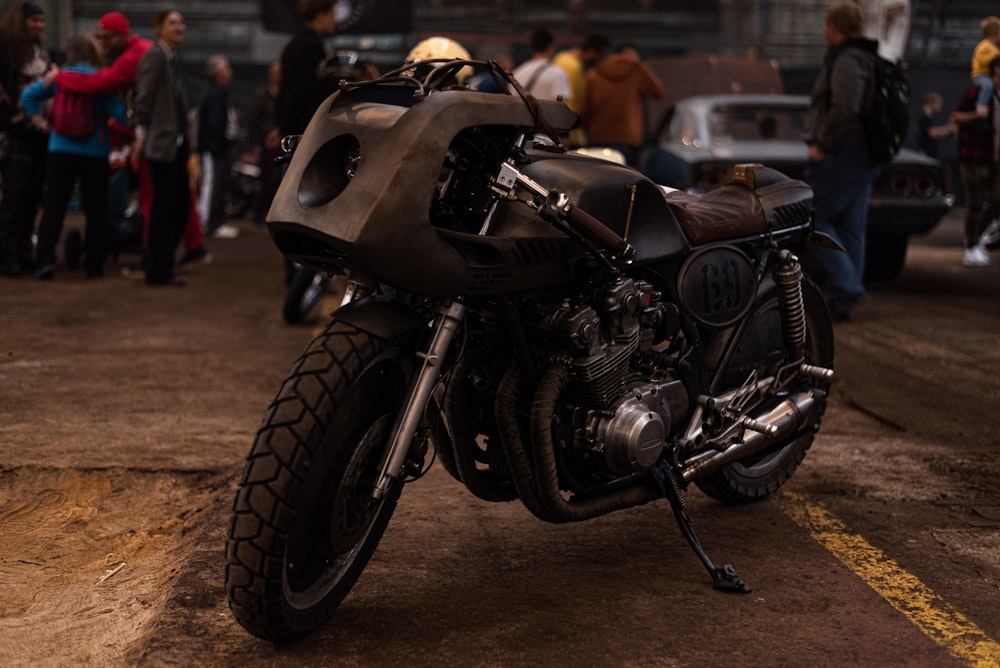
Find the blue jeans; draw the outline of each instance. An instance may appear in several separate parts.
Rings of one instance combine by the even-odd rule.
[[[879,168],[871,161],[865,143],[852,143],[828,154],[824,160],[807,166],[804,179],[813,189],[817,220],[816,229],[829,235],[843,247],[846,252],[816,247],[814,255],[823,273],[824,292],[828,302],[853,302],[864,296],[863,276],[865,261],[865,239],[870,196]]]
[[[989,107],[990,105],[993,92],[993,81],[991,76],[987,74],[982,74],[973,78],[973,84],[980,87],[976,102],[977,106],[982,106]]]

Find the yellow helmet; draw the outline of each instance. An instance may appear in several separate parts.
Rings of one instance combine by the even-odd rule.
[[[445,59],[471,60],[470,54],[459,42],[443,36],[433,36],[423,40],[413,47],[407,56],[405,62],[406,64],[424,60]],[[462,68],[456,75],[457,84],[463,85],[466,79],[472,72],[472,68],[467,66]]]

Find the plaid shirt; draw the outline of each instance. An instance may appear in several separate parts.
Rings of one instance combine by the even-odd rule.
[[[959,125],[958,136],[958,158],[960,163],[993,164],[996,160],[996,152],[994,144],[993,115],[994,104],[990,104],[988,118],[978,119]],[[979,90],[979,86],[974,85],[967,88],[954,111],[963,112],[974,111],[976,107],[976,100]]]

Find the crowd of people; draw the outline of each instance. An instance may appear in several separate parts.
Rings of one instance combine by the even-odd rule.
[[[55,66],[43,41],[45,15],[42,7],[31,0],[14,0],[0,18],[0,127],[7,137],[0,204],[0,277],[30,274],[48,281],[57,271],[57,245],[72,194],[77,186],[85,218],[85,271],[88,278],[102,277],[108,253],[108,221],[126,215],[120,188],[136,190],[142,223],[143,267],[128,272],[152,286],[185,284],[177,266],[211,259],[204,238],[234,238],[240,231],[225,221],[225,191],[241,122],[230,93],[233,69],[226,55],[211,56],[205,64],[206,84],[199,100],[189,99],[177,56],[185,35],[184,16],[177,10],[160,11],[155,18],[154,39],[139,37],[121,12],[109,12],[98,21],[94,35],[76,35],[68,41],[65,64]],[[879,167],[867,156],[859,111],[870,93],[870,54],[900,58],[899,26],[909,20],[902,3],[838,2],[826,14],[825,28],[828,50],[814,87],[805,135],[810,160],[805,178],[813,188],[819,229],[836,239],[846,252],[819,250],[828,301],[835,318],[847,320],[863,296],[866,211]],[[528,37],[529,58],[514,64],[507,52],[488,55],[508,68],[522,87],[539,99],[562,100],[578,114],[582,123],[565,141],[571,146],[613,148],[629,166],[636,166],[645,137],[644,105],[665,95],[664,84],[643,61],[636,46],[593,33],[569,48],[560,48],[551,30],[539,26]],[[337,31],[335,0],[299,0],[301,27],[270,67],[246,114],[248,158],[261,168],[252,223],[262,229],[267,208],[281,177],[275,162],[282,136],[302,133],[319,104],[337,83],[321,75],[328,53],[325,41]],[[990,16],[982,22],[983,40],[972,49],[970,85],[945,122],[937,121],[945,102],[938,93],[927,94],[918,127],[918,149],[937,158],[939,141],[956,134],[966,206],[964,265],[985,266],[990,260],[981,238],[1000,201],[994,122],[1000,66],[1000,18]],[[54,121],[75,96],[91,101],[95,118],[89,133],[74,135]],[[480,77],[467,84],[485,92],[505,92],[495,77]],[[115,178],[129,152],[125,185]]]
[[[57,272],[57,246],[72,196],[78,191],[85,219],[85,270],[87,278],[102,278],[109,253],[109,226],[130,213],[128,193],[134,192],[141,225],[142,267],[126,267],[123,272],[152,286],[185,284],[178,266],[211,259],[204,239],[238,237],[239,229],[225,221],[225,194],[241,120],[229,92],[234,71],[226,55],[211,56],[205,63],[206,84],[199,100],[190,99],[177,57],[187,29],[182,13],[172,9],[155,15],[153,40],[136,35],[127,17],[117,10],[100,17],[93,35],[74,35],[66,46],[66,61],[56,66],[43,40],[46,19],[43,7],[29,0],[9,2],[0,21],[0,109],[8,145],[3,164],[3,196],[0,200],[0,277],[31,275],[49,281]],[[514,76],[539,99],[560,99],[577,111],[583,123],[566,141],[574,146],[600,146],[619,150],[628,164],[635,165],[643,138],[643,99],[663,96],[664,86],[628,43],[614,48],[604,35],[588,35],[579,46],[557,50],[553,33],[540,27],[529,36],[530,58],[514,69]],[[325,41],[336,32],[335,0],[299,0],[300,27],[271,66],[246,115],[248,159],[261,169],[253,215],[254,227],[263,228],[265,214],[281,175],[275,163],[280,137],[302,133],[320,102],[333,91],[336,81],[321,74],[329,55]],[[67,100],[92,102],[93,122],[86,136],[71,136],[49,122]],[[514,67],[506,53],[496,57]]]
[[[239,119],[228,93],[233,71],[226,56],[212,56],[206,63],[207,84],[198,104],[192,107],[179,65],[178,50],[184,39],[186,26],[182,13],[172,9],[155,14],[152,41],[134,33],[128,19],[121,12],[108,12],[97,23],[95,33],[74,35],[67,42],[63,66],[54,64],[44,43],[45,13],[35,2],[19,0],[9,3],[0,20],[0,125],[8,143],[2,170],[3,195],[0,201],[0,277],[15,277],[33,273],[38,279],[51,280],[57,271],[57,246],[70,201],[77,187],[85,219],[84,264],[86,278],[102,278],[109,250],[109,231],[135,207],[141,222],[136,233],[144,257],[140,267],[124,268],[126,275],[142,279],[150,286],[179,286],[185,284],[177,265],[210,261],[204,237],[235,238],[239,230],[224,221],[224,197],[232,152],[239,130]],[[84,127],[67,124],[67,119],[87,118]],[[41,209],[35,244],[35,221]]]

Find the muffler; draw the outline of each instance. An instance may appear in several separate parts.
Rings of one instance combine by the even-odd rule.
[[[701,453],[682,465],[682,476],[685,483],[690,483],[703,477],[717,472],[728,464],[742,460],[814,427],[812,423],[817,408],[826,402],[826,394],[822,390],[815,389],[791,395],[769,411],[752,419],[755,427],[746,429],[743,440],[720,451],[712,451]]]

